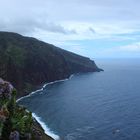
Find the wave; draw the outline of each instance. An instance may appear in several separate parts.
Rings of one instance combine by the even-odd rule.
[[[27,95],[20,98],[15,101],[18,102],[23,99],[26,98],[27,98],[34,94],[38,92],[43,91],[46,86],[56,83],[66,81],[70,79],[75,75],[73,74],[68,78],[60,80],[57,80],[53,82],[51,82],[44,84],[42,88],[38,90],[34,91]]]
[[[60,140],[59,136],[55,134],[54,133],[54,132],[49,129],[46,124],[46,123],[41,120],[41,117],[38,116],[34,113],[32,113],[33,118],[34,117],[44,130],[45,132],[45,134],[49,135],[51,137],[56,140]],[[31,93],[16,100],[16,102],[18,102],[23,99],[27,98],[38,92],[43,91],[46,86],[56,83],[66,81],[70,79],[75,75],[73,74],[68,78],[60,80],[56,80],[56,81],[44,84],[42,88],[33,92],[31,92]]]
[[[54,132],[50,130],[48,126],[42,121],[41,117],[38,116],[34,113],[32,113],[32,115],[41,126],[44,130],[45,132],[45,134],[49,135],[51,137],[56,140],[60,140],[60,137],[54,133]]]

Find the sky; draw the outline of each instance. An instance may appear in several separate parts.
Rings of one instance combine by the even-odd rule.
[[[140,57],[140,0],[21,0],[0,0],[0,31],[16,32],[26,36],[30,36],[46,42],[50,43],[67,50],[92,58],[135,58]]]

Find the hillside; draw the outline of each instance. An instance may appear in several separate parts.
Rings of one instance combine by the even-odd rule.
[[[102,70],[98,68],[95,63],[88,58],[66,51],[55,46],[38,40],[34,38],[29,37],[25,37],[21,35],[15,33],[5,32],[0,32],[0,77],[9,81],[13,83],[13,84],[17,89],[20,93],[19,96],[22,96],[36,89],[44,83],[62,79],[67,78],[72,74],[82,72],[91,72],[100,71]]]

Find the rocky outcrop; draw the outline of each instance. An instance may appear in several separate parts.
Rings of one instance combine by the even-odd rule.
[[[18,89],[19,93],[18,97],[27,94],[33,90],[35,90],[44,83],[62,79],[67,78],[72,74],[82,72],[91,72],[102,71],[96,65],[94,61],[90,60],[89,58],[83,57],[56,47],[53,45],[40,41],[34,38],[26,37],[20,35],[15,33],[1,32],[0,33],[0,77],[1,77],[13,83],[14,86]]]
[[[3,80],[0,78],[0,140],[53,140],[53,139],[45,134],[44,131],[36,120],[32,117],[32,113],[27,110],[26,109],[25,107],[17,105],[16,100],[16,91],[12,85],[8,82]]]

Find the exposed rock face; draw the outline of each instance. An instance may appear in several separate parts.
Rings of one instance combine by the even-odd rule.
[[[33,38],[25,37],[15,33],[1,32],[0,33],[0,77],[1,77],[13,83],[13,85],[17,88],[20,93],[20,97],[28,93],[37,88],[37,86],[41,86],[42,84],[56,80],[67,78],[72,74],[82,72],[91,72],[100,71],[102,70],[98,68],[95,63],[88,58],[80,56],[75,54],[56,47],[53,45],[46,43],[43,42]]]

